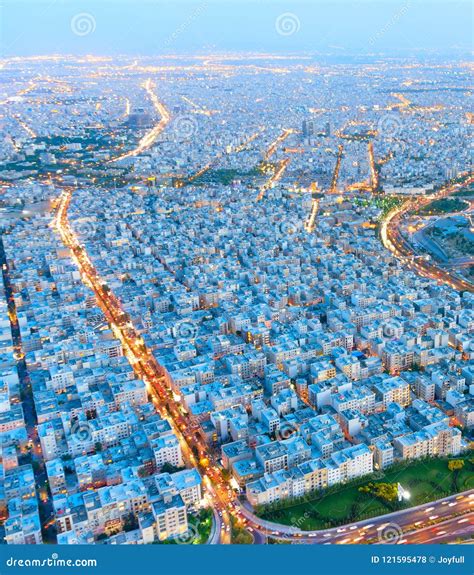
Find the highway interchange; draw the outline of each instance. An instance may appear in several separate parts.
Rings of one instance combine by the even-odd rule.
[[[435,200],[442,199],[448,197],[462,188],[471,185],[474,181],[473,176],[469,174],[463,178],[462,182],[445,186],[435,194],[408,200],[400,206],[391,211],[384,220],[381,227],[381,238],[384,246],[407,265],[413,268],[423,276],[446,283],[455,289],[462,291],[474,291],[474,285],[454,272],[445,269],[429,260],[416,257],[424,254],[418,253],[412,245],[402,236],[400,229],[403,218],[413,211],[417,210]]]

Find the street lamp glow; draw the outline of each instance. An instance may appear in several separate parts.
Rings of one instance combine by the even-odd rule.
[[[397,485],[398,494],[397,492],[399,502],[404,500],[407,501],[411,498],[411,493],[406,489],[399,483]]]

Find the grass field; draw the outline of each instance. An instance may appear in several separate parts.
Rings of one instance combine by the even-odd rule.
[[[453,197],[474,198],[474,187],[471,186],[471,187],[460,190],[451,195]]]
[[[469,207],[469,203],[459,198],[442,198],[444,199],[435,200],[431,202],[416,212],[415,213],[419,215],[439,215],[458,212],[466,209]]]
[[[188,514],[188,532],[176,537],[172,537],[164,541],[155,541],[155,544],[167,545],[184,544],[190,544],[194,545],[201,544],[206,544],[210,536],[213,523],[213,514],[211,508],[201,509],[197,514]]]
[[[361,493],[358,489],[370,481],[379,482],[399,483],[411,493],[410,501],[402,507],[414,506],[452,494],[474,488],[474,466],[469,456],[458,458],[465,460],[464,468],[458,472],[453,472],[448,469],[447,459],[432,459],[414,462],[408,465],[394,467],[376,479],[366,478],[334,490],[327,494],[321,493],[313,499],[280,509],[265,509],[259,515],[268,520],[297,527],[304,530],[322,529],[387,513],[400,509],[398,502],[394,504],[382,501],[372,495]]]

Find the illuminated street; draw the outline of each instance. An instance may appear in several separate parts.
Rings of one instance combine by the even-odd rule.
[[[11,2],[5,8],[17,33],[8,32],[1,68],[0,123],[6,135],[0,144],[0,365],[0,540],[8,551],[30,544],[56,558],[93,549],[87,560],[131,546],[138,564],[164,567],[162,555],[176,556],[173,572],[182,573],[189,552],[197,571],[208,565],[199,552],[230,553],[241,545],[244,569],[251,573],[245,549],[275,558],[288,542],[294,552],[309,550],[320,573],[332,570],[318,559],[327,551],[341,560],[350,545],[353,556],[370,546],[365,573],[376,571],[380,557],[407,558],[426,545],[427,557],[461,555],[472,541],[474,520],[474,175],[472,171],[472,67],[460,7],[437,7],[447,24],[434,24],[435,15],[416,5],[351,5],[338,12],[332,6],[293,3],[285,12],[267,3],[214,3],[142,3],[83,7],[61,2],[42,12],[25,0],[35,25],[35,34]],[[157,560],[139,560],[143,549],[154,551]],[[431,32],[423,37],[420,22]]]
[[[405,263],[415,268],[418,273],[437,281],[443,281],[455,289],[462,290],[474,291],[474,284],[458,277],[451,272],[447,271],[440,267],[421,259],[414,261],[413,258],[419,255],[413,250],[405,239],[400,235],[399,230],[400,222],[404,215],[427,204],[435,199],[439,199],[449,197],[453,192],[457,192],[464,187],[469,187],[474,182],[474,178],[469,175],[464,180],[462,184],[457,184],[448,186],[442,189],[433,196],[426,198],[418,198],[412,202],[407,202],[400,207],[389,213],[383,222],[381,228],[381,237],[385,247],[393,253]]]

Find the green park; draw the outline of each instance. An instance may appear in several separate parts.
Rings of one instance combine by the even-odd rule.
[[[256,514],[267,520],[287,525],[292,525],[303,530],[313,530],[329,528],[397,511],[405,508],[419,505],[474,488],[474,460],[471,455],[459,457],[454,460],[436,458],[424,459],[392,466],[383,472],[378,472],[343,485],[339,484],[297,500],[290,500],[256,508]],[[397,491],[398,483],[409,495],[409,499],[398,502]]]

